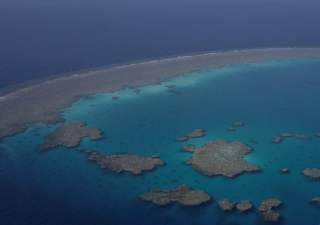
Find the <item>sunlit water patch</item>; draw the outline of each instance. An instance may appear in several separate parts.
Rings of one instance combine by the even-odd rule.
[[[61,113],[67,122],[82,121],[89,127],[96,127],[103,131],[104,139],[95,141],[85,137],[77,148],[58,147],[41,153],[37,151],[37,146],[45,141],[46,134],[55,130],[61,124],[51,125],[37,124],[31,125],[27,131],[4,139],[1,144],[0,171],[2,180],[0,195],[0,216],[1,224],[265,224],[257,210],[262,201],[268,198],[277,198],[284,204],[277,210],[281,215],[279,224],[320,224],[320,208],[309,203],[313,197],[320,197],[320,181],[310,180],[301,173],[306,168],[320,168],[319,160],[320,154],[320,138],[315,137],[315,133],[320,133],[319,121],[320,99],[320,59],[308,58],[306,59],[274,61],[240,65],[231,65],[222,69],[204,70],[181,76],[177,78],[163,80],[162,85],[134,88],[130,87],[115,93],[86,96]],[[244,157],[247,161],[260,167],[263,171],[255,173],[245,173],[232,179],[220,176],[208,177],[196,171],[185,163],[193,154],[181,151],[184,144],[193,144],[198,147],[217,139],[224,139],[228,141],[240,141],[252,147],[253,151]],[[88,160],[84,149],[90,149],[106,155],[128,153],[147,156],[158,155],[166,164],[141,175],[133,175],[129,173],[116,173],[109,170],[103,170],[95,163]],[[168,189],[176,188],[184,183],[194,189],[203,190],[213,198],[211,202],[195,207],[182,206],[177,203],[166,206],[158,206],[151,203],[141,201],[138,196],[155,188]],[[235,210],[229,213],[222,212],[216,202],[225,198],[233,201],[250,200],[256,208],[250,213],[241,213]],[[277,145],[270,141],[284,132],[307,135],[311,140],[300,140],[290,137]],[[180,143],[175,140],[198,128],[206,129],[205,136]],[[238,127],[233,133],[227,130],[235,122],[244,122],[246,126]],[[292,172],[288,174],[281,174],[279,170],[286,167]],[[166,85],[176,85],[171,88]]]

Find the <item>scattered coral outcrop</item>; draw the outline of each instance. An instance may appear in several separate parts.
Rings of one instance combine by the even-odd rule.
[[[303,135],[295,134],[294,137],[298,139],[309,139],[311,138],[306,135]]]
[[[281,135],[283,138],[288,137],[293,137],[294,135],[295,134],[286,133],[282,133],[282,135]]]
[[[201,129],[195,129],[193,132],[189,133],[186,134],[186,137],[182,137],[177,139],[178,142],[184,142],[188,140],[190,138],[196,138],[203,137],[204,135],[205,130]]]
[[[320,203],[320,198],[318,197],[316,197],[312,199],[311,202],[316,203]]]
[[[192,190],[189,186],[185,185],[182,185],[176,189],[168,190],[162,190],[158,188],[152,190],[148,193],[139,196],[142,200],[147,201],[151,201],[159,205],[164,205],[168,204],[172,202],[179,202],[180,204],[190,206],[195,205],[199,205],[210,200],[211,198],[210,196],[202,191],[198,190]]]
[[[282,133],[281,137],[284,138],[290,137],[294,137],[298,139],[309,139],[311,138],[306,135],[293,134],[289,133]]]
[[[252,209],[253,205],[251,204],[249,200],[243,200],[245,201],[241,201],[241,203],[237,204],[236,207],[237,209],[243,212],[244,211],[246,211]]]
[[[262,218],[268,222],[275,222],[279,220],[280,214],[272,210],[274,206],[275,207],[278,207],[281,203],[279,200],[275,199],[268,199],[264,201],[263,201],[258,209],[261,212]]]
[[[280,172],[285,173],[289,173],[290,171],[286,168],[284,168],[280,170],[282,171]]]
[[[250,142],[255,144],[259,143],[259,142],[253,139],[251,139]]]
[[[86,124],[82,122],[73,122],[71,123],[67,123],[62,125],[57,128],[54,132],[47,134],[47,141],[39,145],[38,149],[41,151],[58,146],[73,147],[77,146],[82,138],[87,137],[91,137],[91,140],[95,140],[100,139],[102,138],[101,133],[101,131],[97,128],[90,128],[84,127]]]
[[[231,127],[230,128],[229,126],[228,131],[235,131],[235,128]]]
[[[112,97],[112,100],[118,100],[120,98],[118,97]]]
[[[181,137],[183,138],[178,138],[177,141],[180,142],[184,142],[188,140],[188,137]]]
[[[282,142],[282,138],[280,137],[276,137],[271,141],[274,143],[281,143]]]
[[[194,152],[196,149],[194,145],[190,144],[188,145],[183,146],[183,150],[187,152]]]
[[[315,135],[317,136],[315,137],[320,137],[320,133],[319,133]]]
[[[232,202],[227,199],[224,199],[220,201],[219,200],[218,204],[221,208],[223,211],[230,211],[235,207],[236,203],[234,202]]]
[[[106,156],[108,155],[101,155],[95,152],[92,152],[88,159],[92,161],[96,161],[100,166],[102,169],[107,168],[117,172],[128,171],[133,173],[134,174],[139,174],[143,171],[150,170],[154,169],[156,165],[164,165],[164,162],[158,158],[158,156],[147,157],[143,156],[130,154],[116,155]]]
[[[232,125],[237,126],[244,126],[244,123],[242,122],[236,122]]]
[[[175,85],[171,85],[173,84],[169,85],[164,86],[168,88],[173,88],[177,86]]]
[[[315,168],[311,169],[307,168],[303,171],[304,175],[309,176],[315,179],[318,178],[320,178],[320,170]]]
[[[283,139],[282,138],[296,137],[294,138],[299,139],[309,139],[311,138],[305,135],[294,134],[288,133],[283,133],[282,132],[281,137],[277,137],[271,141],[274,143],[278,143],[282,142]]]
[[[266,211],[265,211],[261,213],[263,219],[268,222],[274,222],[278,221],[278,220],[280,216],[280,214],[274,211],[270,210]]]
[[[198,148],[193,149],[190,145],[186,151],[193,151],[194,153],[192,159],[186,161],[186,164],[193,165],[193,168],[209,176],[218,175],[223,175],[228,177],[232,177],[245,171],[249,172],[256,171],[260,170],[260,168],[254,165],[247,162],[242,157],[247,154],[251,151],[250,147],[240,142],[228,142],[224,140],[216,140],[208,143]]]
[[[200,129],[195,129],[193,132],[189,133],[188,132],[186,136],[190,138],[194,138],[203,137],[204,135],[204,131],[206,130]]]

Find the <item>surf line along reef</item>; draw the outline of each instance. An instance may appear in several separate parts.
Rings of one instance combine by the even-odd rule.
[[[26,130],[29,124],[41,123],[50,124],[56,124],[64,121],[64,119],[58,115],[62,109],[70,107],[72,103],[80,99],[85,95],[92,95],[102,93],[109,93],[124,89],[126,86],[137,87],[161,84],[160,78],[170,78],[178,76],[182,74],[187,74],[197,70],[207,69],[222,68],[229,64],[238,64],[258,62],[279,59],[311,57],[320,57],[320,48],[271,48],[269,49],[259,49],[235,51],[205,54],[187,57],[180,57],[168,59],[115,67],[108,69],[98,70],[72,76],[65,77],[47,81],[13,91],[7,94],[0,96],[0,138],[13,135]]]

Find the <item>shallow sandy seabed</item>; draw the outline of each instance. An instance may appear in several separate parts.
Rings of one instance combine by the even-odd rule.
[[[62,78],[51,80],[18,90],[10,93],[4,96],[0,96],[0,107],[1,111],[0,116],[0,138],[22,132],[26,129],[28,124],[40,123],[54,124],[65,120],[57,115],[61,109],[70,107],[72,103],[78,100],[85,95],[92,95],[100,93],[109,93],[123,89],[127,86],[137,87],[151,85],[156,85],[161,83],[161,78],[171,78],[179,75],[191,73],[198,70],[205,69],[222,68],[229,64],[238,64],[258,62],[279,59],[313,57],[320,57],[320,48],[273,48],[269,49],[257,49],[204,54],[200,55],[180,57],[121,66],[79,74]]]

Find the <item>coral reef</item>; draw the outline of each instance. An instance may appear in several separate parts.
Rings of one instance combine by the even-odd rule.
[[[195,205],[199,205],[202,203],[209,201],[211,198],[210,196],[202,191],[196,190],[192,190],[189,186],[185,185],[182,185],[176,189],[168,190],[162,190],[158,188],[152,190],[148,193],[139,196],[142,200],[147,201],[151,201],[159,205],[165,205],[170,203],[171,202],[179,202],[180,204],[190,206]]]
[[[228,211],[226,210],[230,211],[235,207],[236,203],[234,202],[232,202],[227,199],[224,199],[218,202],[219,207],[220,206],[223,211]]]
[[[194,152],[196,149],[194,145],[190,144],[188,145],[183,146],[183,150],[187,152]]]
[[[52,124],[64,122],[63,118],[59,116],[60,110],[71,107],[72,103],[78,101],[83,95],[92,95],[104,93],[113,93],[126,87],[124,86],[138,87],[161,84],[160,78],[170,78],[200,70],[204,68],[221,68],[229,64],[238,64],[279,59],[311,57],[320,57],[320,52],[319,48],[284,48],[276,49],[254,49],[242,51],[223,52],[215,54],[211,54],[199,55],[191,57],[181,57],[168,60],[160,60],[150,63],[141,63],[118,67],[93,71],[76,76],[67,76],[62,79],[54,79],[47,82],[42,82],[14,91],[2,96],[0,102],[0,109],[6,109],[1,111],[0,116],[0,138],[13,135],[26,130],[29,124],[41,123],[48,124]]]
[[[228,142],[224,140],[216,140],[208,143],[196,149],[190,147],[185,151],[193,151],[194,153],[192,159],[186,161],[186,165],[187,164],[193,165],[193,168],[209,176],[218,175],[223,175],[228,177],[232,177],[245,171],[249,172],[256,171],[260,170],[260,168],[252,164],[248,163],[243,159],[243,155],[248,154],[251,150],[251,148],[244,144],[239,142]]]
[[[67,123],[62,125],[57,128],[54,132],[47,134],[47,141],[39,145],[38,148],[41,151],[61,145],[67,147],[74,147],[78,145],[82,137],[91,137],[91,140],[95,140],[100,139],[102,138],[101,133],[101,131],[97,128],[90,128],[82,127],[86,124],[82,122],[73,122],[71,123]]]
[[[166,85],[165,87],[169,88],[173,88],[177,86],[175,85]]]
[[[194,138],[203,137],[204,135],[204,130],[202,129],[195,129],[193,132],[189,133],[188,132],[186,136],[190,138]]]
[[[120,98],[116,97],[112,97],[112,100],[118,100]]]
[[[184,142],[188,140],[188,137],[181,137],[183,138],[178,138],[177,141],[180,142]]]
[[[282,142],[282,138],[280,137],[276,137],[271,141],[274,143],[278,143]]]
[[[293,137],[295,135],[288,133],[282,133],[282,135],[281,135],[283,138],[288,137]]]
[[[294,137],[298,139],[311,139],[309,137],[305,135],[301,135],[295,134]]]
[[[258,209],[261,212],[262,218],[268,222],[276,222],[280,216],[280,214],[272,210],[273,207],[278,207],[281,203],[279,200],[275,199],[268,199],[264,201],[263,201]]]
[[[87,158],[92,161],[96,161],[100,166],[102,168],[107,168],[117,172],[128,171],[133,173],[134,174],[139,174],[143,171],[148,170],[152,170],[157,165],[164,165],[164,162],[161,160],[156,156],[148,157],[136,155],[129,154],[117,155],[113,155],[109,156],[105,155],[101,155],[97,153],[93,153]]]
[[[311,169],[311,170],[308,168],[307,168],[303,171],[304,175],[309,176],[315,179],[320,177],[320,170],[315,168]]]
[[[268,222],[274,222],[278,221],[278,220],[280,216],[280,214],[274,211],[270,210],[266,211],[265,211],[261,213],[263,219]]]
[[[249,200],[243,200],[245,201],[240,201],[242,202],[238,204],[237,203],[236,208],[241,211],[245,211],[250,210],[253,206],[250,202]]]
[[[311,202],[316,203],[320,203],[320,198],[318,197],[316,197],[312,199]]]

